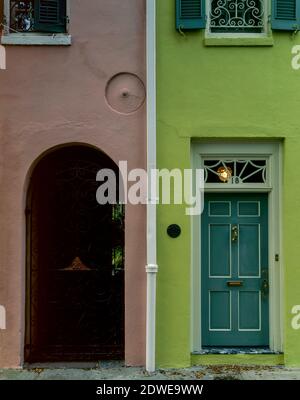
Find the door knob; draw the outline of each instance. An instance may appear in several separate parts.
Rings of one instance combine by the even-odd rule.
[[[269,284],[267,279],[264,279],[262,282],[261,289],[261,293],[262,291],[263,296],[267,296],[269,291]]]
[[[265,268],[263,271],[262,269],[262,276],[263,278],[261,286],[261,291],[263,296],[267,296],[269,292],[269,287],[268,272]]]

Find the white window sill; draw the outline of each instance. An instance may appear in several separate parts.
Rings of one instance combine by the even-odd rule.
[[[72,40],[71,39],[71,35],[63,33],[55,34],[50,34],[28,33],[11,33],[7,34],[2,34],[1,39],[1,45],[41,45],[50,46],[54,45],[59,46],[67,46],[71,45]]]
[[[220,35],[206,34],[204,40],[205,46],[274,46],[274,41],[272,35],[252,35],[246,36],[227,34]]]

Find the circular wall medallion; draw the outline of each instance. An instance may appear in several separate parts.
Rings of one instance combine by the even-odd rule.
[[[137,76],[133,74],[129,73],[119,73],[111,78],[108,82],[106,88],[105,96],[107,102],[114,111],[124,114],[129,114],[134,112],[138,110],[143,104],[146,96],[146,92],[144,84],[141,79]]]
[[[181,232],[181,230],[180,226],[176,224],[173,224],[168,226],[167,231],[168,235],[172,238],[176,238],[180,236]]]

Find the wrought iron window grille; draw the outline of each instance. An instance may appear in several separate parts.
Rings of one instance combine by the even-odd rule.
[[[35,32],[56,34],[57,33],[66,33],[67,28],[67,24],[69,24],[69,19],[67,15],[67,8],[68,0],[7,0],[9,9],[5,12],[8,14],[4,16],[4,24],[6,28],[6,33],[18,33]]]
[[[266,0],[210,0],[209,3],[210,7],[209,11],[210,31],[212,33],[263,33],[265,30]]]
[[[34,0],[25,0],[21,1],[17,0],[10,0],[10,29],[14,32],[30,32],[34,30]]]

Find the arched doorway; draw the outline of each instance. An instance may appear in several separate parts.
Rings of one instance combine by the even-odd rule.
[[[118,168],[108,156],[90,147],[80,145],[59,148],[44,156],[34,169],[27,197],[27,272],[25,362],[94,360],[123,358],[124,354],[124,214],[122,205],[99,205],[96,200],[96,191],[100,184],[96,180],[96,174],[102,168],[114,169],[118,178]]]

